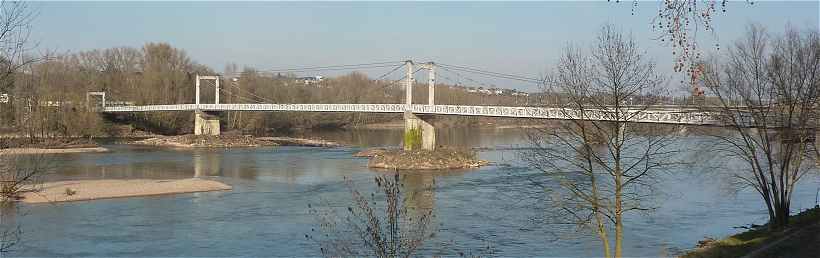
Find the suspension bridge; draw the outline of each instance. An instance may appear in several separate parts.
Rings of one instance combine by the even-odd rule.
[[[544,83],[539,79],[516,75],[500,73],[462,66],[449,65],[430,62],[417,64],[408,60],[377,79],[381,79],[403,67],[406,67],[406,74],[401,78],[392,82],[404,82],[405,103],[381,104],[339,104],[265,103],[268,99],[259,96],[253,103],[220,103],[220,92],[225,92],[220,86],[221,76],[197,76],[194,87],[195,96],[194,103],[150,105],[135,105],[129,102],[119,102],[114,105],[107,104],[105,100],[106,92],[90,92],[89,97],[101,97],[101,102],[97,107],[98,112],[111,113],[150,112],[167,111],[189,111],[195,114],[194,134],[220,135],[219,118],[208,114],[229,111],[268,112],[345,112],[368,113],[404,113],[406,130],[420,129],[422,133],[422,149],[435,149],[435,127],[427,121],[427,117],[434,115],[501,117],[538,119],[611,121],[688,125],[720,125],[720,120],[708,113],[686,108],[669,106],[644,108],[622,109],[617,112],[611,109],[578,109],[555,107],[459,105],[443,105],[435,103],[436,71],[440,69],[457,73],[472,73],[492,77],[530,83]],[[426,104],[413,103],[414,74],[421,70],[428,70],[428,96]],[[329,66],[301,69],[283,69],[278,71],[290,72],[295,71],[320,71],[385,67],[381,62],[368,64]],[[202,81],[214,86],[214,103],[202,103],[200,96]],[[475,83],[479,81],[469,79]]]

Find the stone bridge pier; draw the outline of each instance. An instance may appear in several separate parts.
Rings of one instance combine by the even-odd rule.
[[[436,146],[436,138],[435,127],[429,122],[432,115],[418,115],[408,111],[404,113],[405,126],[404,139],[404,150],[415,150],[420,148],[424,150],[434,150]]]
[[[220,121],[218,115],[214,113],[197,110],[194,114],[194,135],[208,135],[217,136],[221,134],[220,125]]]

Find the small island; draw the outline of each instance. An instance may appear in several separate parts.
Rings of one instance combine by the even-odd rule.
[[[478,159],[475,151],[470,149],[441,148],[434,150],[411,150],[389,149],[370,149],[354,154],[355,157],[369,157],[368,167],[380,169],[415,170],[436,170],[459,169],[475,168],[486,165],[490,162]]]

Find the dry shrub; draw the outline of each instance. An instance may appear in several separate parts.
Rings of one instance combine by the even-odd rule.
[[[369,196],[361,194],[355,187],[350,179],[344,179],[352,196],[352,203],[346,208],[345,215],[338,214],[334,209],[309,206],[309,213],[317,217],[319,224],[318,229],[312,229],[311,235],[306,235],[307,238],[316,241],[320,246],[323,255],[327,256],[358,257],[368,256],[383,257],[411,257],[423,245],[425,240],[431,237],[433,233],[432,220],[434,216],[432,207],[415,207],[407,203],[408,193],[403,192],[402,176],[398,173],[379,176],[374,179],[379,190]]]

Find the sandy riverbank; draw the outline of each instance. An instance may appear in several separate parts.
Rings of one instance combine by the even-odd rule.
[[[343,147],[344,145],[336,142],[319,139],[298,138],[288,137],[258,137],[257,140],[263,141],[272,142],[278,145],[285,146],[292,146],[315,147],[326,147],[330,148],[335,147]]]
[[[167,180],[135,179],[111,180],[113,179],[99,180],[85,180],[50,182],[42,185],[39,191],[25,193],[21,201],[25,203],[65,202],[117,198],[148,196],[200,192],[232,190],[231,186],[217,181],[194,178],[189,179]],[[68,192],[72,193],[70,196]]]
[[[0,137],[0,155],[7,154],[52,154],[75,153],[104,152],[110,151],[107,149],[99,146],[98,143],[90,138],[72,138],[68,137],[38,138]]]
[[[0,149],[0,155],[7,154],[56,154],[79,153],[90,153],[107,152],[111,150],[103,147],[84,147],[82,148],[57,148],[53,149],[47,148],[14,148]]]
[[[401,129],[405,127],[405,123],[404,120],[395,120],[395,121],[376,123],[364,124],[351,126],[350,128],[357,129]]]
[[[222,135],[218,136],[196,135],[190,135],[167,136],[161,136],[130,142],[127,144],[174,148],[241,148],[248,147],[271,146],[276,146],[276,143],[261,141],[250,135]]]
[[[318,147],[342,147],[343,145],[335,142],[318,139],[311,139],[287,137],[255,137],[251,135],[232,135],[210,136],[181,135],[179,136],[167,136],[157,137],[130,142],[129,144],[140,145],[176,148],[221,148],[244,147],[277,146],[295,146]]]

